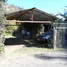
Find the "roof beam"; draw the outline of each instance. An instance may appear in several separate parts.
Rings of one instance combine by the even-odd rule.
[[[11,21],[21,23],[53,23],[50,21],[26,21],[14,20],[7,20],[8,22]]]

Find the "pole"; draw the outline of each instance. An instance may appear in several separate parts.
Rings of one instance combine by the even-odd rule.
[[[53,46],[54,44],[54,49],[58,48],[56,47],[57,43],[57,29],[54,27],[53,31],[54,30],[53,38],[54,36],[53,40],[54,38],[54,43]]]

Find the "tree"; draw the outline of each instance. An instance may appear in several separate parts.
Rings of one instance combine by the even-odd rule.
[[[55,16],[61,15],[60,16],[64,18],[64,20],[67,20],[67,6],[65,6],[64,13],[57,12],[59,13]]]
[[[4,43],[3,45],[4,35],[5,25],[4,25],[6,22],[5,11],[3,6],[6,0],[0,0],[0,52],[3,52],[4,50]]]

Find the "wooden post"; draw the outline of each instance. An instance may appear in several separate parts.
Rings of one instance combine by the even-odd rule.
[[[35,20],[33,18],[33,9],[32,11],[31,14],[32,12],[31,17],[31,21]]]

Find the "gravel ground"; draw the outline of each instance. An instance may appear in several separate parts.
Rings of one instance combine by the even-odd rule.
[[[56,66],[61,67],[67,67],[67,55],[66,51],[67,53],[66,49],[65,51],[61,51],[47,52],[46,51],[44,52],[36,53],[36,52],[32,54],[18,54],[14,55],[11,53],[17,49],[21,48],[21,46],[17,47],[19,46],[9,46],[8,48],[8,45],[5,49],[5,53],[2,55],[0,55],[0,67],[58,67]],[[11,51],[9,51],[10,48]],[[12,48],[17,48],[15,49]],[[14,50],[11,50],[12,49]]]

